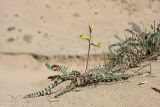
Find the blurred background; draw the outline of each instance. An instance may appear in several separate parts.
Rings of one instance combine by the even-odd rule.
[[[108,45],[116,41],[114,37],[115,34],[121,37],[125,37],[126,35],[125,29],[130,27],[130,23],[135,23],[139,24],[142,28],[152,25],[154,21],[158,22],[160,18],[160,0],[0,0],[0,53],[32,53],[36,54],[49,56],[56,55],[64,55],[87,54],[87,42],[80,39],[79,35],[83,33],[88,34],[88,25],[93,19],[94,23],[94,32],[93,32],[96,37],[94,37],[94,42],[98,41],[102,42],[102,48],[96,50],[98,54],[107,50]],[[94,50],[91,51],[94,53]]]

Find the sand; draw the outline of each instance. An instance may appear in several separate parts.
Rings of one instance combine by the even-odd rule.
[[[46,55],[73,54],[77,54],[81,53],[85,54],[87,49],[87,42],[79,39],[79,35],[83,33],[88,34],[88,25],[93,19],[94,23],[94,30],[93,34],[97,36],[94,39],[95,42],[101,41],[103,45],[102,49],[97,49],[97,52],[102,52],[107,50],[108,45],[113,43],[117,40],[114,37],[115,34],[125,38],[126,34],[125,29],[130,27],[130,23],[136,23],[140,25],[144,31],[145,28],[149,29],[151,23],[152,25],[155,19],[158,24],[160,15],[160,0],[80,0],[82,1],[74,0],[33,0],[0,0],[0,41],[0,52],[16,52],[33,53]],[[91,52],[94,53],[94,50]]]
[[[54,107],[52,106],[61,107],[159,107],[160,103],[160,94],[152,89],[151,88],[160,86],[160,57],[157,61],[145,62],[152,64],[152,74],[148,76],[147,74],[134,77],[128,80],[114,83],[100,84],[97,86],[90,86],[76,89],[78,91],[72,91],[56,99],[55,100],[54,95],[41,97],[40,98],[24,100],[21,98],[26,94],[41,89],[47,86],[50,82],[47,78],[48,76],[57,74],[57,73],[48,71],[45,66],[45,63],[54,64],[62,64],[80,71],[84,72],[86,60],[87,42],[79,39],[79,34],[83,33],[88,34],[88,24],[92,19],[94,22],[94,33],[96,36],[93,40],[102,42],[102,48],[96,49],[96,53],[102,53],[104,50],[107,51],[107,46],[118,41],[113,37],[116,34],[123,38],[128,35],[124,30],[130,27],[131,23],[136,23],[141,25],[143,31],[146,27],[148,30],[155,19],[158,24],[160,16],[160,0],[0,0],[0,74],[0,107]],[[96,55],[91,55],[90,67],[104,64],[103,63],[103,56],[99,55],[101,61],[98,61]],[[149,69],[148,66],[143,69],[139,72],[145,72]],[[148,81],[147,83],[140,85],[136,85],[144,81]],[[139,68],[128,70],[127,72],[131,72]],[[90,53],[95,54],[94,48]],[[62,85],[63,88],[67,83]]]
[[[54,94],[47,96],[25,100],[21,98],[26,94],[37,91],[42,89],[51,83],[50,81],[46,79],[49,76],[57,74],[58,73],[51,72],[44,66],[44,62],[42,62],[34,58],[29,55],[0,55],[0,90],[0,106],[3,107],[50,107],[54,106],[59,107],[87,107],[130,107],[159,107],[160,103],[160,94],[152,89],[152,87],[156,87],[160,85],[160,71],[159,73],[160,65],[159,67],[160,62],[160,58],[156,61],[146,62],[141,64],[141,66],[146,64],[151,63],[152,67],[152,74],[150,75],[146,74],[134,77],[126,81],[122,81],[114,83],[100,84],[96,86],[90,86],[82,88],[78,88],[75,90],[57,98],[54,98]],[[81,60],[75,66],[81,65],[78,70],[83,68],[82,63],[86,63]],[[140,71],[144,73],[149,70],[149,65]],[[67,83],[63,83],[57,90],[61,89],[66,86]],[[126,72],[131,72],[135,71],[140,68],[136,68],[132,69]],[[144,81],[148,82],[144,84],[140,85],[137,84]],[[48,63],[52,64],[53,60],[49,60]],[[68,64],[72,64],[72,62],[69,61]]]

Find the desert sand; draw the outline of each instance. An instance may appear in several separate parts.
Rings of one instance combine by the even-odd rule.
[[[157,61],[145,62],[146,63],[151,63],[152,67],[152,75],[143,75],[134,77],[126,81],[122,81],[114,83],[99,84],[98,86],[90,86],[76,89],[78,91],[73,91],[66,94],[55,99],[53,95],[32,99],[25,100],[21,98],[26,94],[46,87],[51,82],[46,78],[51,75],[55,75],[57,73],[48,71],[44,65],[45,63],[54,64],[62,64],[77,70],[84,72],[87,49],[87,42],[80,39],[78,35],[83,33],[88,34],[88,24],[92,19],[94,22],[94,34],[96,35],[93,40],[102,42],[102,48],[96,50],[96,54],[106,51],[107,53],[107,47],[111,44],[116,42],[114,35],[118,35],[123,38],[128,35],[124,30],[130,27],[130,23],[139,23],[143,30],[145,29],[150,29],[150,24],[153,24],[153,21],[159,22],[160,16],[160,0],[0,0],[0,75],[0,107],[159,107],[160,103],[160,94],[150,88],[160,86],[160,57]],[[91,55],[90,67],[104,64],[103,63],[103,56],[100,56],[100,63],[95,55]],[[139,72],[145,72],[150,68],[146,67]],[[136,85],[143,81],[149,81],[142,85]],[[126,71],[131,72],[139,68],[137,68]],[[91,50],[91,54],[95,54],[95,50]],[[64,83],[60,88],[65,86]]]

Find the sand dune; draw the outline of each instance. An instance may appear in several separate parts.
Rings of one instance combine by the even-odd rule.
[[[126,36],[125,35],[124,29],[129,28],[129,24],[134,22],[135,23],[140,24],[144,30],[144,26],[149,28],[149,25],[153,23],[154,20],[159,21],[160,13],[160,0],[80,0],[82,1],[74,0],[27,0],[0,0],[0,12],[1,10],[0,19],[0,52],[23,52],[41,54],[47,55],[68,54],[73,54],[86,53],[87,47],[87,43],[79,39],[79,34],[84,33],[88,34],[88,23],[92,20],[95,22],[94,33],[98,37],[95,37],[95,41],[101,41],[103,44],[103,49],[98,49],[97,52],[102,52],[103,50],[107,50],[108,45],[115,42],[114,34],[120,35],[122,37]],[[93,49],[91,53],[94,53]]]
[[[135,107],[159,107],[160,103],[160,94],[154,91],[151,87],[155,87],[160,85],[160,60],[150,62],[152,65],[152,74],[149,76],[144,75],[132,78],[127,81],[123,81],[111,84],[101,84],[97,87],[91,86],[83,88],[78,88],[79,92],[73,91],[62,96],[56,99],[52,97],[55,95],[42,97],[34,99],[23,100],[22,97],[27,94],[33,91],[36,91],[46,86],[50,83],[46,78],[51,75],[55,75],[55,72],[49,72],[44,65],[45,63],[54,64],[62,64],[77,70],[84,72],[87,48],[87,42],[79,39],[79,34],[83,33],[88,34],[88,24],[92,19],[94,22],[94,33],[96,36],[93,40],[102,42],[102,48],[94,50],[91,50],[92,53],[90,61],[90,67],[99,65],[99,63],[103,65],[103,55],[98,53],[100,53],[107,50],[107,46],[117,41],[113,36],[116,34],[123,38],[127,35],[124,30],[129,27],[131,23],[136,23],[141,25],[143,31],[145,28],[149,29],[154,20],[159,21],[160,17],[160,0],[0,0],[0,75],[0,107],[54,107],[52,106],[61,107]],[[145,85],[136,85],[143,81],[148,81]],[[148,68],[148,66],[140,71],[145,73]],[[98,61],[97,56],[93,54],[99,55],[100,61]],[[68,83],[61,85],[63,87]],[[130,70],[136,70],[136,68]]]
[[[132,78],[127,81],[123,81],[115,83],[104,84],[100,84],[97,86],[91,86],[83,88],[77,88],[78,92],[74,91],[68,93],[56,99],[53,94],[49,96],[39,97],[41,98],[29,99],[25,100],[21,98],[26,94],[37,91],[42,89],[52,82],[46,79],[48,76],[55,75],[55,72],[50,72],[46,69],[44,65],[43,65],[45,61],[43,62],[36,61],[33,57],[26,55],[20,55],[16,56],[8,55],[1,55],[0,58],[0,95],[0,106],[3,107],[50,107],[54,106],[63,107],[76,107],[74,106],[83,107],[91,107],[89,106],[98,107],[107,107],[105,106],[114,107],[139,107],[143,106],[148,107],[159,107],[160,101],[159,103],[160,97],[159,93],[151,89],[152,87],[156,87],[160,85],[160,77],[159,66],[160,60],[155,61],[151,63],[152,67],[152,75],[147,75],[137,76]],[[57,90],[64,89],[61,87],[65,87],[67,83],[63,83]],[[139,72],[146,72],[150,67],[146,67]],[[144,81],[148,81],[147,83],[142,85],[138,85],[139,83]],[[135,71],[140,68],[136,68],[126,72],[131,72]],[[82,66],[80,61],[76,66],[80,65]],[[150,62],[145,62],[143,65]],[[50,63],[52,62],[50,59]],[[68,63],[69,65],[69,60]]]

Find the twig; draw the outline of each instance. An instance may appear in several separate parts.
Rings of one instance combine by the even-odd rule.
[[[152,87],[151,87],[153,90],[160,93],[160,88]]]
[[[151,63],[149,64],[150,66],[150,70],[149,74],[153,73],[152,72],[152,70]]]
[[[151,71],[151,64],[147,64],[143,66],[136,71],[134,72],[136,73],[147,66],[150,65],[150,73]]]
[[[156,27],[155,23],[156,23],[154,19],[154,33],[157,31],[155,31],[156,29],[155,26]]]

